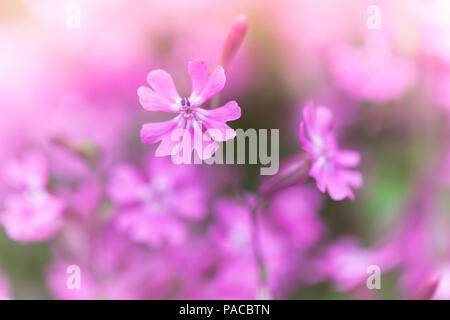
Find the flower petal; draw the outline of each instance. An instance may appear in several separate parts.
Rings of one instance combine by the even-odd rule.
[[[237,103],[236,101],[230,101],[221,107],[211,110],[205,110],[206,114],[209,119],[212,119],[225,122],[235,120],[240,118],[241,116],[241,109]]]
[[[28,151],[18,160],[9,162],[5,165],[4,176],[7,183],[14,188],[21,188],[25,187],[36,188],[42,188],[46,186],[48,178],[47,162],[43,154],[35,151]]]
[[[149,73],[147,77],[148,84],[153,88],[153,90],[161,96],[174,103],[179,102],[180,98],[175,86],[172,78],[169,73],[161,69],[157,69]]]
[[[164,136],[168,135],[173,130],[177,127],[177,121],[178,117],[174,118],[174,119],[162,122],[147,123],[142,126],[140,134],[142,142],[147,145],[149,145],[157,142],[164,138]]]
[[[202,91],[206,84],[209,77],[208,67],[205,61],[199,59],[189,62],[188,67],[189,74],[192,82],[192,96],[200,96]]]
[[[180,106],[175,102],[163,96],[149,88],[150,87],[142,86],[138,88],[137,95],[138,93],[140,103],[144,109],[151,111],[161,111],[171,113],[177,112]]]
[[[160,247],[166,245],[178,245],[182,244],[186,237],[186,229],[184,225],[175,218],[168,215],[155,214],[146,210],[142,207],[126,210],[117,215],[114,221],[116,228],[121,232],[126,234],[134,241],[140,243],[144,243],[152,247]]]
[[[212,137],[203,132],[202,126],[202,122],[194,121],[192,124],[194,133],[192,134],[193,147],[196,152],[201,160],[205,160],[211,158],[212,156],[217,150],[219,146]]]
[[[358,152],[351,150],[339,150],[335,157],[335,161],[344,167],[354,167],[358,165],[360,161],[360,155]]]
[[[189,99],[193,104],[197,105],[201,105],[210,98],[222,90],[225,84],[226,80],[225,73],[223,67],[217,66],[213,72],[208,78],[201,90],[196,87],[196,89],[200,93],[192,93]],[[197,86],[201,84],[203,80],[198,73],[196,76],[197,77],[195,80]],[[192,78],[190,79],[194,82]]]
[[[139,201],[140,197],[139,193],[141,189],[145,188],[145,183],[138,174],[134,168],[128,165],[123,164],[116,167],[113,171],[112,177],[108,184],[107,189],[107,193],[114,203],[122,205],[131,204]]]
[[[44,191],[37,192],[12,194],[7,197],[5,201],[5,210],[0,216],[0,222],[5,228],[6,232],[11,239],[20,242],[35,242],[48,240],[58,231],[61,224],[61,217],[66,205],[64,201]]]
[[[207,208],[205,204],[204,190],[198,186],[193,186],[189,185],[179,191],[176,195],[177,201],[174,201],[174,208],[178,214],[186,218],[191,219],[200,219],[204,217],[207,213]]]
[[[208,130],[204,133],[210,138],[215,141],[226,141],[230,139],[233,139],[236,135],[236,131],[227,125],[226,123],[220,121],[208,120],[210,119],[203,121],[205,128]]]
[[[326,180],[327,188],[331,198],[338,201],[343,199],[347,197],[353,201],[355,197],[351,188],[357,188],[361,187],[363,182],[361,173],[357,171],[349,170],[335,170],[331,172],[327,172]]]
[[[305,123],[307,129],[310,136],[318,135],[323,136],[327,134],[331,129],[332,124],[333,120],[333,115],[331,111],[327,107],[321,106],[315,106],[310,100],[303,109],[303,116]]]

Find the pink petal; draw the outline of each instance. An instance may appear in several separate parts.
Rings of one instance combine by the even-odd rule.
[[[198,177],[195,170],[195,166],[189,165],[181,165],[174,164],[168,157],[162,158],[155,158],[153,157],[149,159],[147,167],[148,176],[150,181],[157,179],[162,179],[167,180],[168,184],[174,188],[174,189],[183,188],[186,186],[186,182],[194,179],[198,179]]]
[[[115,224],[118,230],[126,234],[134,241],[140,243],[144,243],[152,247],[160,247],[164,245],[178,245],[182,244],[186,237],[186,229],[184,225],[176,219],[168,215],[161,215],[146,211],[144,207],[135,209],[124,211],[116,217]]]
[[[151,111],[159,111],[171,113],[177,112],[180,106],[175,102],[163,96],[148,87],[144,86],[139,87],[137,92],[139,97],[140,104],[142,105],[144,109]]]
[[[205,110],[204,119],[203,123],[206,129],[208,129],[207,134],[215,141],[225,141],[233,138],[236,136],[236,132],[230,127],[225,122],[230,121],[240,118],[241,114],[241,109],[235,101],[231,101],[223,106],[216,109],[210,110]]]
[[[315,157],[314,150],[312,144],[309,139],[306,138],[305,131],[305,124],[303,121],[300,123],[299,130],[299,140],[300,140],[302,144],[302,148],[306,151],[313,157]]]
[[[107,192],[110,198],[117,204],[122,205],[134,203],[139,201],[140,197],[139,193],[141,189],[145,187],[145,184],[140,177],[134,168],[128,165],[120,165],[113,169],[112,177],[107,186]]]
[[[158,69],[158,70],[151,71],[147,77],[148,84],[153,88],[153,90],[161,96],[173,103],[179,102],[180,98],[173,81],[172,77],[164,70]]]
[[[354,167],[358,165],[360,161],[360,155],[358,152],[351,150],[339,150],[335,157],[335,161],[344,167]]]
[[[13,194],[7,197],[5,205],[6,209],[0,217],[0,221],[3,225],[9,237],[14,240],[20,242],[33,242],[49,240],[59,229],[61,222],[61,216],[65,207],[65,203],[61,200],[43,191],[38,194],[29,194],[23,193],[17,194]]]
[[[207,130],[205,134],[207,134],[212,140],[217,141],[228,141],[226,140],[233,139],[236,135],[236,134],[235,130],[228,126],[226,123],[218,121],[210,120],[208,119],[203,122],[205,127]]]
[[[201,92],[197,94],[192,93],[189,99],[191,102],[197,105],[201,105],[210,98],[222,90],[225,84],[226,80],[225,73],[223,67],[217,66],[213,72],[208,78],[203,87],[200,91],[197,87],[197,89]],[[197,82],[197,86],[200,82],[200,77],[195,80]]]
[[[174,119],[162,122],[147,123],[142,126],[140,134],[142,142],[147,145],[155,143],[162,139],[177,127],[177,121],[178,117],[174,118]]]
[[[174,210],[182,216],[191,219],[199,219],[204,218],[207,212],[207,208],[205,204],[204,194],[204,190],[198,187],[189,186],[189,187],[181,189],[176,195],[177,201],[174,201]]]
[[[168,156],[176,157],[177,163],[182,162],[190,162],[191,157],[194,146],[193,143],[193,129],[185,129],[177,128],[182,131],[183,135],[178,135],[174,136],[171,134],[164,136],[161,143],[157,149],[155,154],[157,157]]]
[[[178,141],[173,141],[171,136],[169,135],[163,137],[160,144],[156,150],[155,155],[157,157],[161,157],[175,155],[177,154],[179,150],[179,146],[180,142]]]
[[[198,155],[200,159],[205,160],[211,158],[214,153],[216,152],[219,147],[219,146],[216,142],[211,139],[208,139],[202,131],[200,122],[193,122],[194,131],[193,142],[193,146]],[[197,136],[202,138],[196,139],[195,139],[196,135]]]
[[[336,170],[327,173],[327,188],[331,198],[338,201],[343,199],[347,197],[354,201],[354,194],[351,189],[351,187],[358,188],[362,186],[362,176],[360,172],[351,170]]]
[[[303,110],[303,116],[308,132],[310,136],[315,135],[323,136],[327,134],[330,130],[332,125],[333,119],[333,115],[331,111],[327,108],[322,106],[315,106],[310,100]]]
[[[362,175],[359,171],[351,170],[345,170],[341,169],[340,171],[342,179],[346,179],[345,180],[350,186],[354,188],[358,188],[362,187],[363,183],[363,179]]]
[[[324,166],[319,164],[316,160],[312,166],[309,173],[316,181],[317,188],[322,192],[325,192],[326,188],[326,174]]]
[[[45,158],[40,152],[28,151],[17,161],[13,161],[5,166],[4,175],[7,183],[16,188],[26,187],[39,188],[45,187],[48,179],[47,162]]]
[[[211,110],[207,110],[207,115],[208,119],[213,119],[213,120],[225,122],[235,120],[240,118],[241,116],[241,109],[237,103],[236,101],[228,101],[224,106]]]
[[[202,91],[206,84],[209,76],[208,68],[206,62],[202,60],[196,60],[189,62],[188,67],[189,74],[192,82],[192,95],[196,96],[200,96]]]

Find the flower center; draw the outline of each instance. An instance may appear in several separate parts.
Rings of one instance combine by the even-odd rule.
[[[167,211],[170,206],[171,201],[171,188],[167,180],[161,178],[157,178],[151,183],[146,187],[140,190],[141,199],[144,205],[148,212],[156,214],[161,213]]]
[[[194,117],[195,114],[194,107],[190,102],[188,98],[183,98],[181,101],[181,107],[180,112],[184,117],[185,118],[189,119]]]

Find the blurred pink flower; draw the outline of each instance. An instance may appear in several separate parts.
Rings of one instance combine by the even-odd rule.
[[[65,202],[47,192],[45,188],[47,183],[48,178],[46,161],[42,154],[33,152],[27,152],[21,160],[13,162],[6,166],[6,181],[9,181],[11,186],[17,189],[14,193],[7,195],[5,199],[5,207],[0,216],[0,222],[5,228],[6,232],[11,239],[22,242],[44,241],[49,239],[58,231],[61,221],[61,216],[65,207]]]
[[[330,58],[331,72],[336,84],[343,89],[354,98],[360,100],[370,100],[378,102],[382,102],[400,97],[404,93],[405,89],[413,83],[415,76],[415,71],[413,63],[403,58],[393,55],[386,39],[368,37],[365,48],[356,48],[346,45],[341,45],[334,48],[331,52]]]
[[[419,26],[421,50],[428,56],[435,58],[445,63],[450,63],[450,41],[448,35],[448,31],[450,27],[450,3],[446,0],[415,0],[412,4],[412,12],[417,20]]]
[[[450,265],[447,261],[437,270],[436,274],[440,276],[436,277],[438,278],[438,285],[437,283],[436,291],[432,294],[431,298],[435,300],[446,300],[450,299]]]
[[[38,189],[45,188],[48,179],[47,164],[45,157],[41,154],[33,151],[30,151],[23,154],[19,160],[10,161],[4,168],[3,172],[5,183],[14,188],[19,190],[28,189]]]
[[[430,98],[431,99],[440,106],[444,108],[450,116],[450,64],[447,65],[433,61],[429,66],[428,71],[425,75],[425,85],[428,90]]]
[[[263,287],[268,286],[269,291],[278,295],[282,294],[287,283],[292,284],[292,272],[296,263],[295,252],[281,232],[276,231],[267,219],[258,219],[259,223],[255,227],[250,210],[245,206],[227,198],[221,198],[215,203],[216,223],[211,230],[211,236],[218,249],[221,263],[214,278],[206,290],[206,295],[218,299],[255,299]],[[260,280],[261,271],[255,256],[255,241],[259,241],[259,247],[264,262],[267,275],[267,284]],[[258,236],[255,240],[254,228],[258,228]]]
[[[10,300],[11,298],[11,291],[10,284],[6,276],[2,273],[0,273],[0,300]]]
[[[396,245],[388,244],[376,249],[367,248],[362,248],[356,238],[347,236],[339,239],[329,246],[321,257],[315,261],[314,269],[322,278],[331,280],[338,291],[347,291],[361,284],[365,285],[365,282],[371,273],[368,273],[367,268],[372,265],[378,266],[382,273],[391,269],[398,261],[398,254]]]
[[[328,191],[332,199],[337,200],[342,200],[347,197],[354,200],[354,194],[351,188],[358,188],[362,186],[363,181],[361,173],[357,171],[347,169],[357,166],[360,161],[360,156],[358,152],[350,150],[341,150],[338,146],[337,138],[331,127],[333,119],[333,115],[329,109],[323,106],[314,106],[312,102],[308,102],[303,109],[303,120],[300,125],[299,138],[303,145],[303,149],[311,155],[313,163],[309,173],[316,181],[318,189],[322,192]]]
[[[235,101],[230,101],[223,106],[213,110],[207,110],[201,107],[205,102],[223,89],[226,80],[224,70],[218,65],[210,76],[206,63],[201,60],[196,60],[189,63],[188,69],[192,82],[192,92],[188,98],[181,98],[178,93],[171,77],[166,71],[158,69],[153,71],[148,75],[147,80],[151,88],[142,86],[137,90],[141,105],[148,111],[160,111],[179,114],[169,121],[144,124],[141,131],[141,138],[144,144],[151,144],[162,141],[156,151],[156,156],[165,156],[178,154],[183,146],[171,137],[173,130],[182,129],[189,131],[190,137],[188,142],[183,139],[182,143],[188,143],[188,156],[194,148],[201,159],[206,159],[211,157],[220,145],[214,142],[210,145],[199,139],[194,139],[194,131],[203,141],[203,124],[206,129],[212,129],[221,131],[221,137],[214,135],[208,135],[213,141],[225,141],[235,137],[236,132],[225,123],[240,118],[241,112],[240,108]]]
[[[187,229],[181,218],[193,221],[201,219],[207,214],[206,197],[206,191],[203,187],[198,176],[192,166],[172,164],[169,159],[153,158],[148,164],[148,182],[141,178],[134,168],[128,165],[120,165],[113,171],[111,179],[106,188],[111,199],[119,208],[120,212],[115,218],[117,228],[131,237],[134,241],[146,243],[151,246],[160,246],[168,243],[173,245],[180,244],[185,240]]]
[[[64,247],[54,247],[54,260],[48,271],[48,285],[55,298],[64,299],[145,299],[149,297],[150,280],[152,272],[152,264],[149,253],[145,248],[138,246],[116,232],[110,225],[106,225],[99,233],[89,235],[86,241],[86,249],[76,254]],[[73,273],[68,272],[68,266],[75,266],[79,268],[79,289],[68,286],[69,278]]]
[[[318,214],[322,201],[320,193],[315,189],[311,187],[292,187],[281,191],[274,196],[271,200],[268,208],[269,218],[274,227],[281,231],[289,239],[291,244],[294,246],[297,253],[303,252],[317,242],[324,233],[326,229]]]

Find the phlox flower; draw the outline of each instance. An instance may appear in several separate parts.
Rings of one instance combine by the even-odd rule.
[[[229,127],[226,122],[240,118],[241,110],[236,101],[230,101],[221,107],[211,110],[203,108],[204,103],[223,89],[226,79],[224,69],[218,65],[210,75],[206,63],[201,60],[196,60],[189,63],[188,69],[192,84],[192,90],[189,97],[180,97],[176,89],[172,78],[166,71],[158,69],[149,73],[146,80],[151,87],[141,86],[138,90],[139,100],[144,109],[151,111],[161,111],[178,115],[174,118],[168,121],[144,124],[141,130],[141,139],[144,144],[153,144],[161,140],[161,143],[154,154],[158,156],[179,155],[183,149],[183,157],[191,156],[194,148],[201,159],[209,159],[215,152],[219,146],[216,142],[224,141],[234,138],[236,134],[234,130]],[[172,137],[172,133],[177,129],[185,130],[189,135],[180,142],[178,138]],[[194,140],[194,135],[200,138]]]
[[[311,155],[313,163],[309,173],[316,181],[318,189],[323,193],[327,190],[332,199],[337,200],[342,200],[347,197],[354,200],[354,194],[351,188],[358,188],[362,186],[363,181],[361,173],[357,171],[348,169],[357,166],[360,161],[360,156],[358,152],[350,150],[341,150],[338,145],[337,139],[335,134],[331,129],[333,119],[333,115],[329,109],[323,106],[315,106],[311,101],[303,109],[303,120],[300,125],[299,138],[303,145],[303,149]]]
[[[148,168],[148,180],[143,179],[132,166],[125,164],[117,166],[113,171],[112,176],[107,187],[108,193],[111,199],[119,208],[119,213],[115,218],[115,222],[118,229],[127,234],[135,241],[145,243],[151,246],[160,246],[166,244],[176,245],[182,243],[185,239],[187,231],[182,219],[193,221],[203,218],[207,212],[205,191],[193,167],[185,165],[174,165],[170,160],[162,158],[154,158],[149,161]]]
[[[47,167],[45,159],[40,153],[30,152],[25,154],[21,160],[13,162],[6,166],[6,180],[16,190],[5,197],[3,211],[0,216],[0,222],[4,227],[9,237],[14,240],[21,242],[45,241],[52,237],[59,229],[61,222],[61,216],[65,207],[65,202],[61,199],[51,194],[45,189],[48,178]]]

